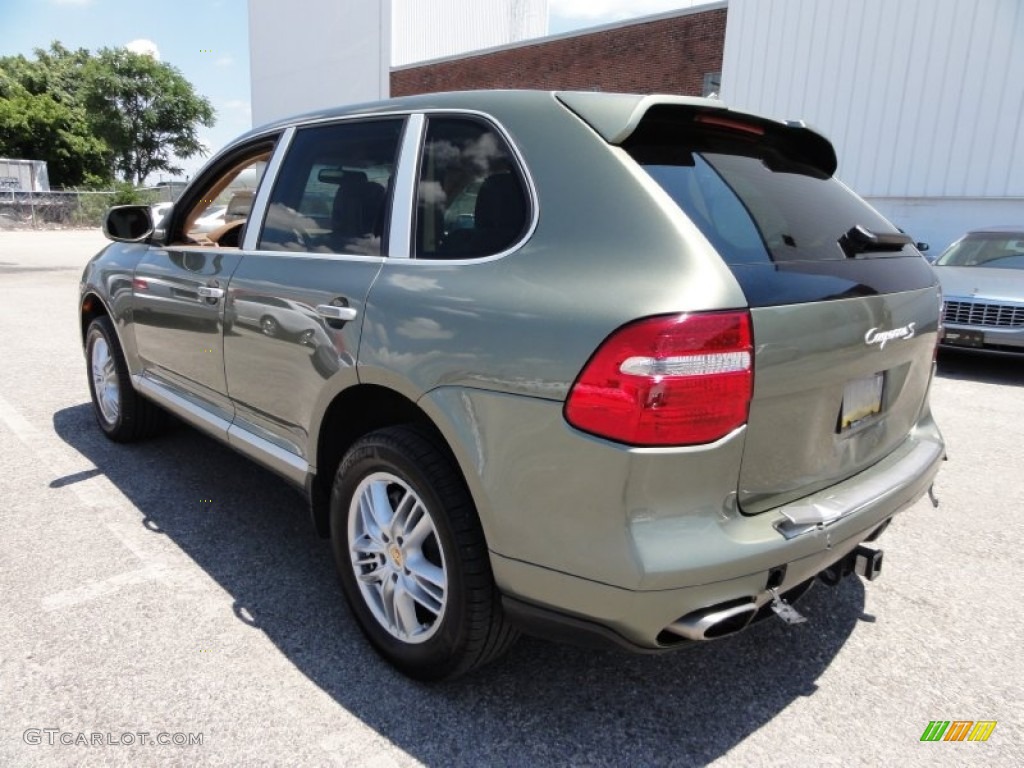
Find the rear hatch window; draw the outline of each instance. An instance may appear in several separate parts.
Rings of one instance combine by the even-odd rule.
[[[734,273],[752,306],[764,306],[905,291],[930,285],[933,277],[911,241],[832,175],[836,158],[827,140],[809,130],[743,115],[675,106],[653,106],[622,146],[702,231]],[[883,258],[897,260],[882,269],[873,268],[868,262]]]

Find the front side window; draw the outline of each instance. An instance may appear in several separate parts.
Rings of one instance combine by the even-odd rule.
[[[272,151],[273,145],[264,145],[244,152],[226,161],[203,186],[198,198],[193,200],[183,219],[174,242],[205,246],[236,247],[240,245],[254,199]]]
[[[262,250],[328,253],[379,256],[384,252],[384,238],[387,221],[389,192],[404,120],[394,119],[357,121],[304,128],[297,131],[270,196],[268,208],[258,246]]]
[[[529,224],[529,200],[522,177],[506,142],[491,126],[481,120],[459,117],[439,117],[429,119],[418,182],[415,231],[415,256],[421,258],[458,259],[490,256],[508,250],[524,236]]]

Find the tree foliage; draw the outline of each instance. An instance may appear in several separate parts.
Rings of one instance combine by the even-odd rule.
[[[214,113],[209,101],[195,93],[191,85],[176,68],[145,55],[122,49],[103,48],[86,66],[87,80],[86,105],[97,133],[112,150],[116,169],[125,180],[141,184],[150,173],[160,171],[180,175],[181,169],[173,164],[174,158],[189,158],[206,151],[197,134],[198,125],[213,126]]]
[[[197,135],[199,125],[212,126],[215,114],[208,100],[196,94],[192,86],[175,67],[129,50],[104,48],[94,54],[85,49],[71,50],[54,41],[48,50],[36,49],[32,60],[19,55],[0,58],[0,156],[47,160],[51,182],[58,186],[108,184],[115,176],[140,185],[151,172],[181,173],[174,161],[206,152]]]
[[[50,182],[58,186],[95,185],[108,183],[113,177],[112,156],[107,144],[96,135],[81,98],[81,65],[88,57],[87,50],[70,51],[54,42],[49,52],[37,50],[35,62],[20,56],[0,58],[0,156],[18,158],[47,160]]]

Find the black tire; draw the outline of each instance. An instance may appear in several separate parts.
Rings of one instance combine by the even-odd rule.
[[[98,424],[107,437],[116,442],[129,442],[155,435],[165,427],[167,422],[167,413],[140,395],[134,390],[118,337],[109,318],[101,315],[91,322],[86,333],[86,359],[88,379],[93,408]],[[116,414],[105,413],[97,394],[93,366],[94,347],[101,341],[105,344],[117,383],[117,401]]]
[[[332,546],[344,593],[360,628],[378,653],[402,672],[415,679],[433,681],[458,677],[502,655],[519,636],[503,613],[499,594],[491,571],[486,543],[473,503],[464,482],[448,455],[436,445],[428,432],[409,425],[378,430],[357,441],[343,459],[337,471],[331,493],[330,512]],[[389,504],[395,504],[391,491],[413,490],[434,526],[431,538],[440,550],[431,558],[423,547],[423,556],[434,561],[441,556],[446,583],[444,609],[433,622],[428,640],[407,642],[386,629],[358,585],[349,543],[350,535],[349,512],[360,486],[382,473],[396,477],[408,488],[388,485]],[[385,573],[393,564],[382,559],[380,565],[365,566],[373,573]],[[423,608],[416,606],[417,622]],[[397,584],[400,574],[391,573]],[[413,583],[408,577],[402,583]]]

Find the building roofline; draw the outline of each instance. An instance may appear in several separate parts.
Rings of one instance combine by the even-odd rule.
[[[728,5],[728,0],[712,0],[706,4],[595,26],[558,34],[539,37],[507,44],[426,60],[391,67],[390,72],[397,72],[488,55],[505,51],[540,45],[640,25],[677,17],[681,17],[705,12],[725,9]]]

